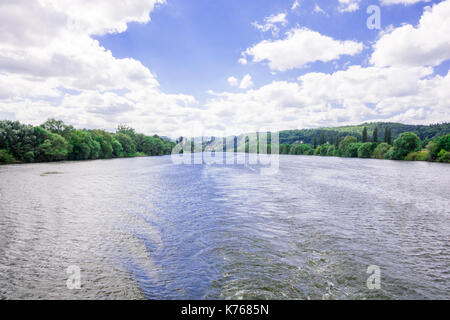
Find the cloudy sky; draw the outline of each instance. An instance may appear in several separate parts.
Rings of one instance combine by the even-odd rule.
[[[273,130],[356,124],[366,121],[395,121],[407,123],[436,123],[450,120],[450,1],[404,0],[212,0],[95,0],[0,0],[0,119],[18,120],[38,125],[50,117],[61,119],[80,128],[101,128],[112,130],[120,123],[126,123],[147,134],[156,133],[173,137],[181,135],[226,135],[258,130]],[[381,29],[368,29],[366,22],[370,15],[367,10],[373,3],[380,7]]]

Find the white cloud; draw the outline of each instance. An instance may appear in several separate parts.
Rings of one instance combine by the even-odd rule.
[[[315,4],[315,7],[313,11],[316,13],[326,14],[326,13],[319,5]]]
[[[296,68],[300,68],[311,62],[318,61],[327,62],[338,59],[343,55],[354,55],[360,53],[363,48],[362,43],[351,41],[339,41],[306,28],[297,28],[288,32],[286,38],[281,40],[271,41],[265,40],[246,50],[244,54],[253,57],[253,61],[258,62],[268,60],[270,68],[276,70],[283,71]]]
[[[295,0],[295,1],[291,7],[291,11],[293,11],[297,9],[299,6],[300,8],[300,2],[297,0]]]
[[[238,85],[239,84],[239,80],[236,78],[232,76],[227,79],[227,80],[230,86],[234,87]]]
[[[410,5],[420,2],[428,2],[431,0],[380,0],[382,5],[393,5],[397,4]]]
[[[244,57],[243,57],[239,59],[238,62],[239,63],[245,65],[248,63],[247,59]]]
[[[420,20],[419,24],[415,27],[409,24],[407,24],[383,34],[374,46],[374,51],[370,61],[377,66],[401,65],[408,66],[420,66],[422,65],[435,66],[450,58],[450,21],[448,17],[450,16],[450,1],[445,1],[436,4],[430,9],[425,10]]]
[[[239,88],[243,89],[247,89],[253,87],[254,83],[253,85],[252,77],[248,74],[246,74],[243,78],[240,83]]]
[[[275,81],[259,88],[240,93],[225,93],[217,94],[208,103],[210,124],[223,122],[233,124],[226,128],[226,134],[257,130],[276,130],[354,124],[369,120],[378,121],[400,121],[408,123],[420,123],[439,122],[450,118],[450,93],[448,89],[450,82],[450,76],[429,78],[433,71],[429,68],[418,67],[414,68],[372,67],[351,66],[346,70],[331,74],[319,73],[309,73],[299,78],[299,82]]]
[[[134,59],[117,59],[100,45],[91,35],[125,31],[129,22],[145,23],[149,21],[149,13],[163,0],[139,0],[132,3],[127,2],[67,0],[43,0],[39,1],[9,0],[0,2],[0,112],[27,123],[38,124],[50,117],[60,118],[78,127],[100,127],[112,130],[118,123],[127,122],[146,133],[183,133],[183,117],[190,118],[199,113],[195,98],[183,94],[173,95],[165,94],[159,88],[159,83],[150,70]]]
[[[338,10],[341,12],[353,12],[359,10],[359,8],[361,0],[338,0],[339,2]],[[409,5],[415,4],[421,2],[430,2],[430,0],[380,0],[381,5],[385,6],[401,4],[406,6]]]
[[[278,13],[280,14],[270,16],[265,18],[264,20],[264,24],[260,24],[257,22],[253,22],[252,25],[263,32],[271,31],[273,35],[277,35],[278,34],[280,30],[278,26],[276,25],[286,26],[288,22],[286,18],[287,17],[286,13]]]
[[[339,0],[339,6],[338,8],[340,12],[353,12],[358,10],[359,8],[359,4],[361,0]]]

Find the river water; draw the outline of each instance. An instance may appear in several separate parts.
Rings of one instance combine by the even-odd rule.
[[[262,175],[252,168],[239,165],[218,166],[173,164],[170,157],[162,157],[0,166],[0,299],[9,299],[450,299],[450,166],[446,164],[296,156],[281,156],[279,172],[273,175]],[[67,284],[69,265],[80,268],[81,290],[69,290]],[[380,271],[380,289],[368,289],[368,266],[377,266]]]

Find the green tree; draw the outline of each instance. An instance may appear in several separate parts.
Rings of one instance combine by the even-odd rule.
[[[374,143],[378,143],[378,127],[375,127],[373,133],[373,141]]]
[[[317,132],[314,133],[313,144],[313,148],[316,149],[317,145]]]
[[[354,142],[356,143],[350,143],[346,148],[343,153],[344,158],[345,157],[349,157],[354,158],[358,157],[358,151],[361,146],[364,143],[358,142]]]
[[[347,136],[342,140],[340,141],[338,150],[340,155],[343,156],[348,148],[349,145],[357,142],[357,138],[352,136]]]
[[[69,153],[69,160],[85,160],[90,159],[91,155],[91,146],[93,146],[93,141],[89,133],[85,131],[81,130],[75,130],[70,133],[69,142],[71,146]]]
[[[378,159],[384,159],[388,151],[392,148],[391,145],[390,145],[386,143],[380,143],[375,149],[373,152],[373,153],[372,157]]]
[[[392,154],[392,159],[397,160],[403,160],[408,154],[412,152],[419,151],[421,147],[421,142],[418,136],[415,133],[407,132],[401,134],[394,142]]]
[[[319,145],[322,145],[326,143],[326,135],[325,131],[322,131],[320,135]]]
[[[136,147],[132,139],[129,135],[119,132],[120,133],[116,133],[115,137],[117,141],[119,141],[122,146],[124,156],[129,157],[133,157],[136,152]]]
[[[135,130],[131,127],[125,124],[119,124],[117,128],[116,133],[121,133],[126,135],[132,138],[134,138],[136,134]]]
[[[373,152],[377,146],[377,144],[372,142],[366,142],[361,145],[358,150],[358,157],[361,158],[371,158],[373,153]]]
[[[0,163],[3,164],[10,164],[15,162],[16,160],[13,155],[11,155],[8,151],[4,149],[0,149]]]
[[[123,149],[123,148],[120,142],[114,138],[113,137],[111,143],[113,150],[113,157],[119,158],[124,156]]]
[[[392,138],[391,131],[391,127],[386,127],[385,129],[385,133],[384,142],[390,145],[392,145]]]
[[[362,137],[362,142],[364,143],[368,142],[368,135],[367,128],[365,127],[363,128]]]
[[[41,127],[52,133],[54,133],[66,138],[69,136],[70,132],[74,130],[73,126],[66,125],[63,121],[59,120],[51,119],[49,119],[41,125]]]
[[[440,150],[450,151],[450,134],[448,134],[440,138],[439,139],[437,145],[438,152],[442,151]]]
[[[50,137],[44,141],[44,143],[39,146],[39,152],[41,160],[48,161],[58,161],[67,159],[68,153],[68,143],[63,137],[58,134],[52,133]]]

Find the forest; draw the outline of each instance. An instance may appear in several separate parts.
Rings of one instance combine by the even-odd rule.
[[[24,125],[17,121],[0,121],[0,164],[46,162],[69,160],[89,160],[144,156],[170,155],[176,143],[156,135],[152,136],[136,133],[134,129],[126,125],[119,125],[115,133],[102,130],[77,129],[59,120],[51,119],[38,126]],[[450,124],[446,123],[427,126],[417,126],[392,123],[371,123],[358,126],[284,131],[280,132],[279,154],[328,156],[438,162],[450,163]],[[234,138],[234,145],[226,146],[225,150],[233,152],[248,152],[252,150],[259,152],[259,141],[250,142],[246,134]],[[205,151],[209,144],[219,142],[223,139],[214,138],[200,149]],[[268,138],[268,153],[271,149],[269,133]],[[176,141],[184,141],[182,137]],[[250,144],[257,144],[251,148]]]
[[[17,121],[0,120],[0,164],[46,162],[69,160],[89,160],[144,156],[156,156],[170,154],[175,143],[156,135],[152,136],[136,133],[134,129],[125,125],[119,125],[114,134],[104,130],[98,130],[76,129],[60,120],[50,119],[38,126],[25,125]]]
[[[382,126],[383,130],[380,134],[379,126],[373,126],[370,132],[366,126],[361,127],[361,134],[357,131],[315,130],[311,130],[312,134],[308,143],[301,141],[296,141],[293,143],[282,143],[280,146],[280,154],[330,156],[397,160],[420,161],[433,161],[446,163],[450,163],[450,131],[447,124],[442,125],[424,126],[419,126],[422,131],[424,139],[422,140],[416,132],[403,132],[399,134],[394,139],[393,130],[390,126]],[[286,135],[284,139],[286,142]]]

